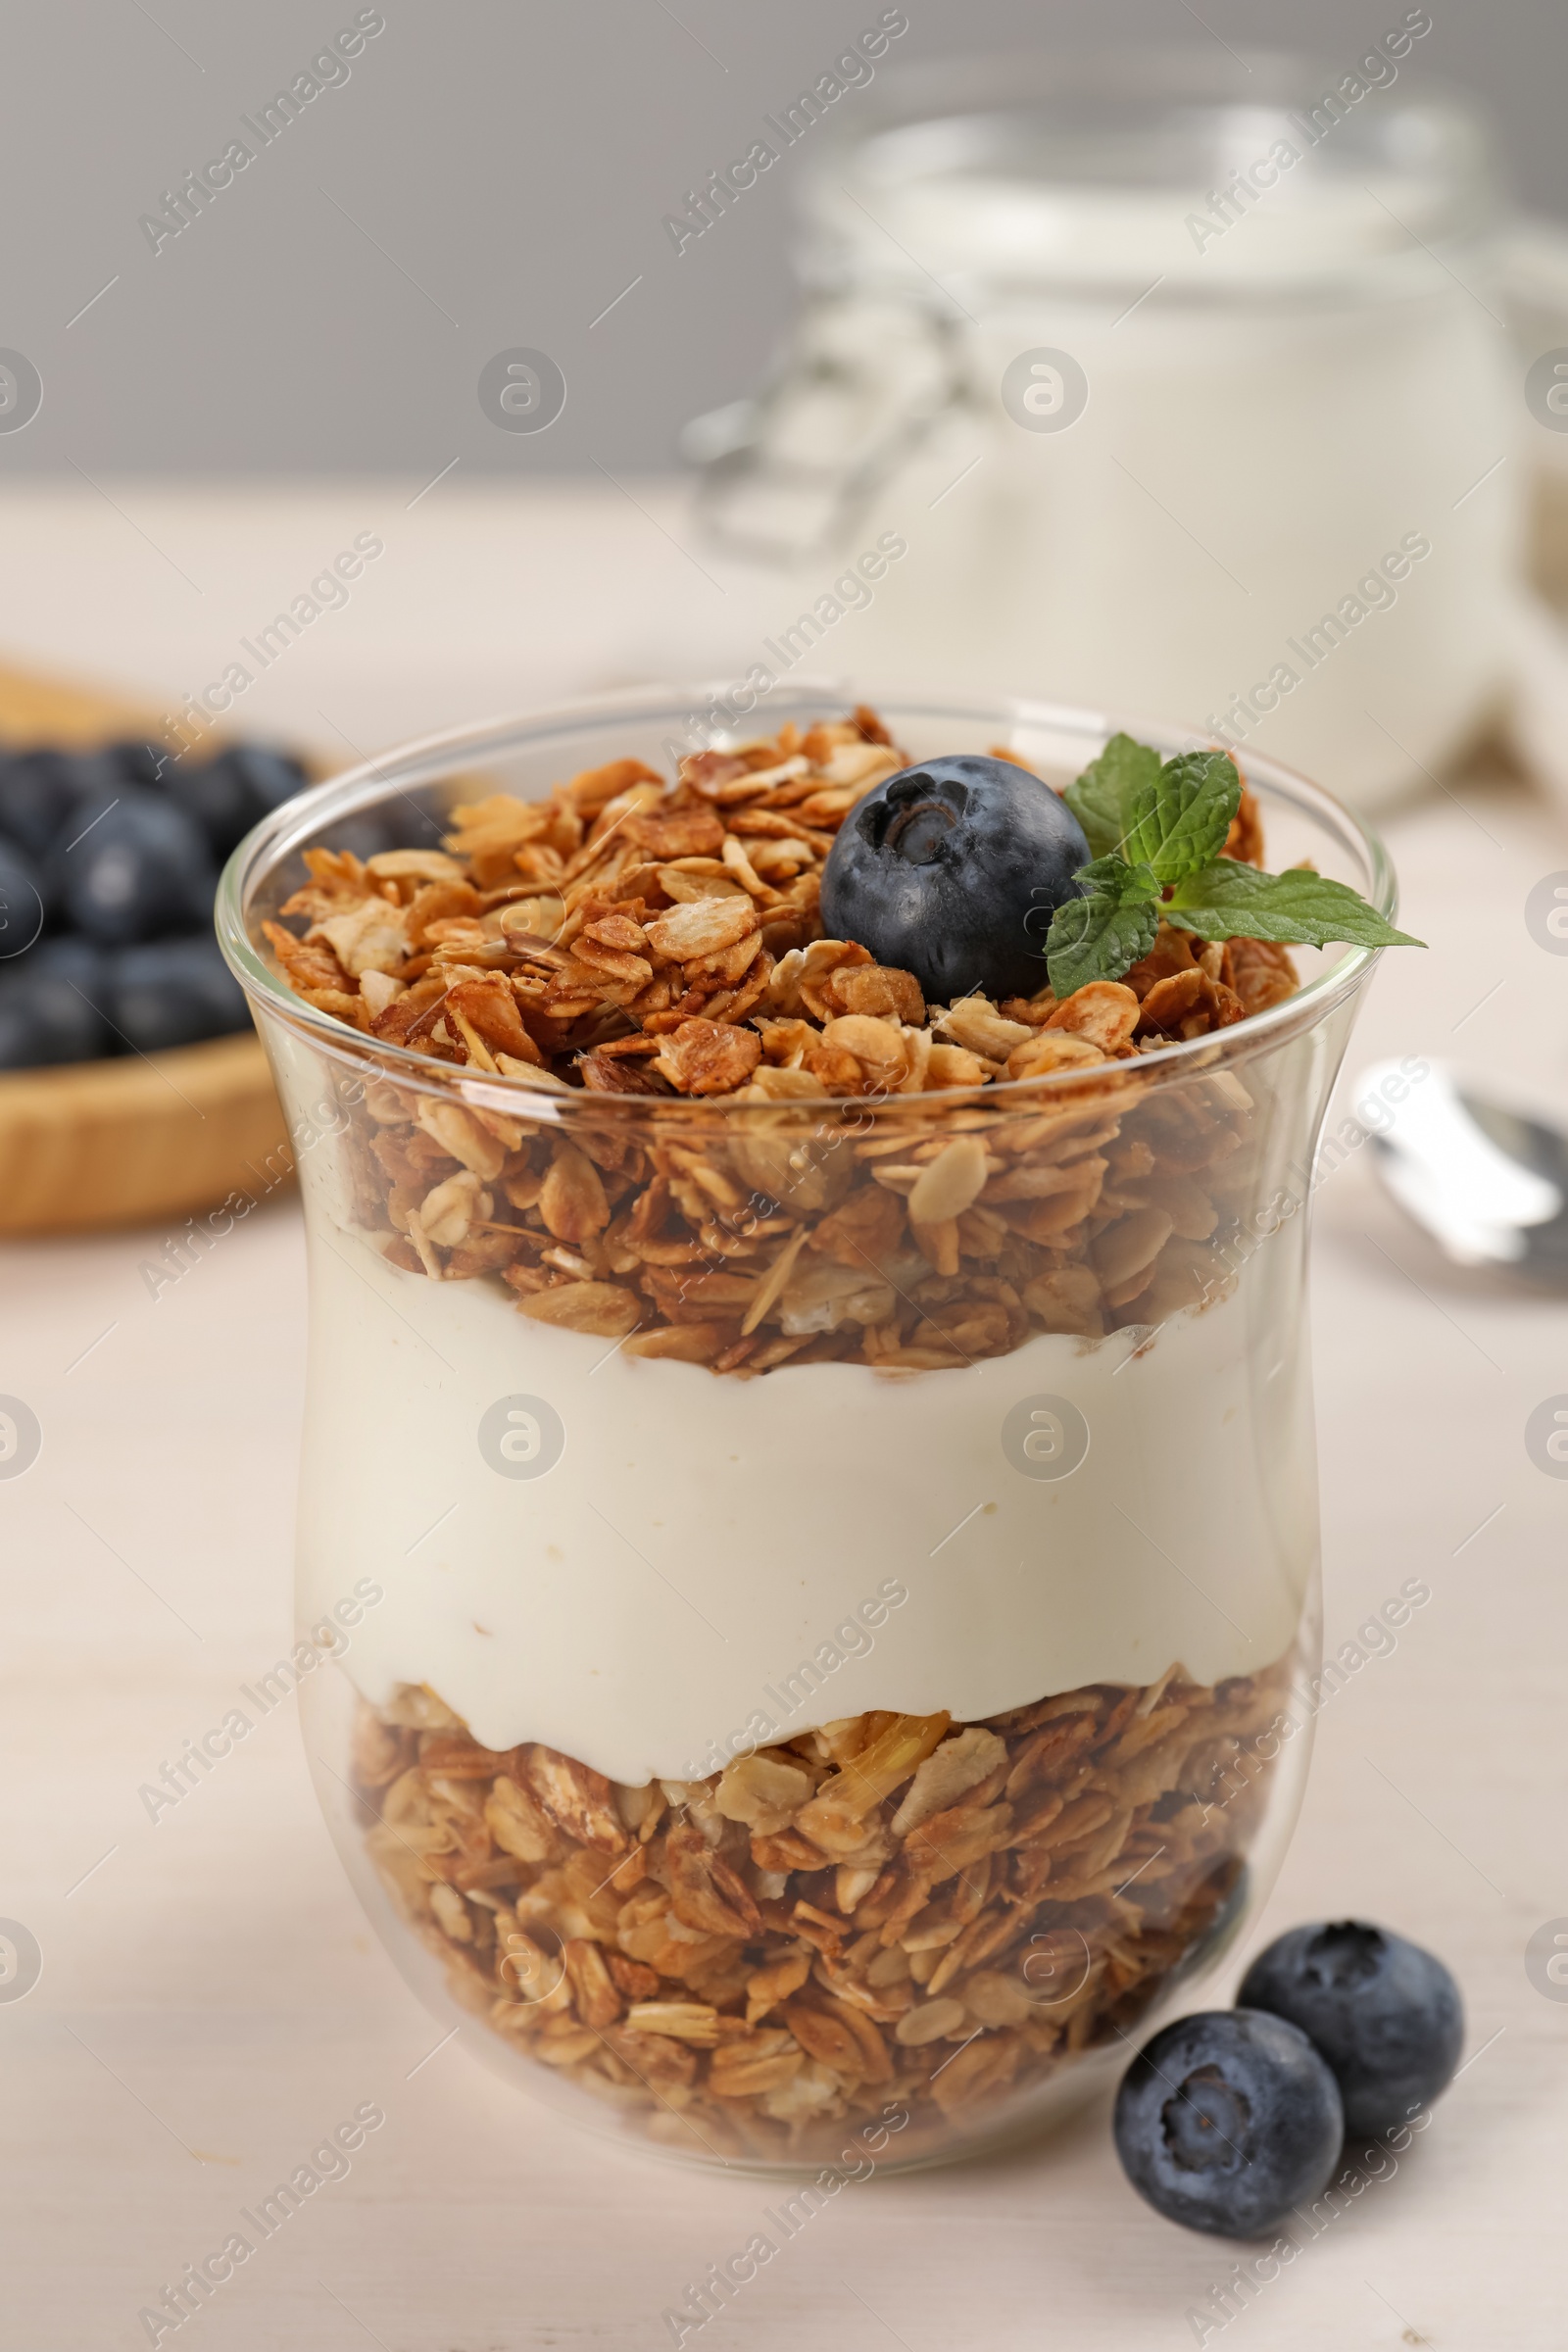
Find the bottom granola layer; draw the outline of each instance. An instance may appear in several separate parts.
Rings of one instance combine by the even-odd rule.
[[[1289,1660],[1254,1675],[1200,1688],[1174,1667],[1146,1689],[1094,1685],[971,1724],[881,1712],[842,1720],[740,1759],[706,1781],[624,1787],[540,1744],[487,1751],[426,1687],[405,1687],[385,1708],[358,1707],[353,1779],[372,1819],[367,1846],[400,1912],[444,1963],[456,1997],[520,2050],[616,2107],[653,2139],[732,2160],[829,2163],[857,2119],[903,2107],[900,2158],[935,2152],[1027,2108],[1027,2094],[1084,2051],[1117,2040],[1213,1936],[1238,1886],[1272,1778],[1259,1739],[1281,1705]]]

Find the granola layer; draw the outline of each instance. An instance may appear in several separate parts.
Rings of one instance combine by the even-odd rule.
[[[1254,939],[1197,949],[1190,933],[1168,926],[1123,983],[1096,982],[1059,1004],[1048,987],[1030,998],[931,1007],[911,972],[879,965],[863,946],[821,936],[820,874],[841,824],[859,800],[909,763],[863,706],[851,718],[682,760],[674,787],[643,761],[623,758],[580,773],[538,803],[501,794],[455,807],[445,852],[305,853],[312,879],[280,910],[304,929],[269,921],[264,931],[290,983],[306,1001],[368,1035],[472,1070],[515,1076],[547,1089],[777,1100],[936,1090],[1044,1073],[1079,1059],[1152,1053],[1226,1026],[1292,994],[1298,982],[1288,951]],[[1261,865],[1262,832],[1255,799],[1244,791],[1222,854]],[[1107,1002],[1127,1016],[1105,1034]],[[1068,1009],[1093,1004],[1089,1022]]]
[[[455,810],[449,853],[308,854],[313,877],[267,933],[298,993],[366,1035],[479,1077],[515,1078],[556,1099],[534,1115],[519,1089],[515,1111],[376,1079],[350,1108],[354,1215],[393,1264],[422,1280],[504,1280],[524,1315],[660,1356],[751,1375],[828,1358],[895,1370],[945,1368],[1006,1352],[1041,1331],[1090,1337],[1203,1302],[1227,1277],[1225,1248],[1257,1187],[1255,1096],[1227,1072],[1171,1083],[1158,1055],[1282,1000],[1297,984],[1287,950],[1241,939],[1196,951],[1191,934],[1167,926],[1123,982],[1093,982],[1071,995],[928,1005],[911,974],[876,964],[863,947],[819,936],[818,875],[838,825],[859,798],[905,762],[869,711],[851,720],[686,760],[674,789],[633,760],[586,772],[536,805],[499,795]],[[1228,854],[1261,858],[1256,807],[1245,795]],[[1054,1080],[1034,1103],[995,1081]]]
[[[804,2164],[831,2161],[849,2121],[899,2104],[908,2112],[903,2160],[1005,2123],[1071,2060],[1125,2034],[1215,1936],[1239,1884],[1275,1769],[1260,1737],[1280,1708],[1289,1661],[1202,1688],[1174,1667],[1144,1690],[1098,1684],[962,1727],[946,1716],[857,1715],[748,1755],[706,1780],[624,1787],[543,1745],[487,1751],[426,1687],[406,1687],[380,1711],[359,1703],[352,1774],[368,1815],[368,1851],[401,1912],[445,1965],[455,1997],[521,2051],[623,2113],[627,2128],[698,2153]]]
[[[1154,1325],[1226,1293],[1237,1261],[1234,1242],[1267,1192],[1261,1163],[1269,1122],[1252,1086],[1222,1070],[1155,1089],[1137,1068],[1113,1064],[1041,1100],[880,1104],[875,1115],[774,1107],[722,1116],[701,1105],[644,1105],[630,1124],[619,1107],[579,1096],[568,1122],[455,1102],[377,1079],[351,1107],[345,1136],[354,1221],[393,1266],[428,1280],[502,1282],[527,1319],[621,1345],[632,1357],[666,1358],[751,1375],[827,1360],[857,1361],[892,1371],[953,1368],[1014,1350],[1039,1332],[1092,1339],[1131,1324]]]

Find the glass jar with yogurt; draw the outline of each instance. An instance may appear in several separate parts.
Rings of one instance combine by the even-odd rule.
[[[1359,807],[1377,808],[1454,755],[1494,712],[1512,670],[1527,415],[1506,324],[1504,220],[1483,135],[1467,111],[1413,93],[1433,18],[1416,8],[1368,48],[1305,62],[1263,56],[1230,62],[1220,46],[884,68],[777,161],[794,187],[803,305],[790,346],[761,392],[694,425],[689,448],[706,466],[703,505],[717,544],[769,563],[772,643],[806,655],[853,602],[857,666],[909,688],[935,673],[963,692],[1014,688],[1181,718],[1242,748],[1294,762]],[[906,549],[870,598],[850,567],[889,533]],[[780,147],[796,118],[781,110],[770,133]]]
[[[412,1983],[478,2054],[591,2123],[707,2162],[785,2169],[926,2163],[1026,2132],[1120,2064],[1128,2034],[1216,1960],[1269,1886],[1299,1801],[1310,1727],[1292,1685],[1316,1665],[1317,1514],[1304,1275],[1315,1141],[1371,956],[1299,951],[1298,991],[1222,1030],[1157,1054],[981,1087],[758,1102],[586,1091],[434,1059],[353,1029],[281,980],[262,932],[301,881],[305,849],[438,837],[452,808],[501,792],[531,800],[590,762],[677,756],[696,696],[643,692],[419,747],[303,796],[249,837],[223,878],[219,927],[259,1017],[294,1135],[309,1242],[312,1338],[298,1538],[302,1693],[321,1802],[368,1910]],[[1102,717],[1027,704],[902,700],[882,714],[910,758],[1005,746],[1050,782],[1076,776],[1111,731]],[[1276,867],[1307,857],[1390,911],[1393,883],[1377,847],[1323,793],[1262,760],[1249,766]],[[541,1289],[517,1257],[523,1222],[544,1202],[549,1264],[571,1279]],[[820,716],[829,689],[769,697],[766,726]]]

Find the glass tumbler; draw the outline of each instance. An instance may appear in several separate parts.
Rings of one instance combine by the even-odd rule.
[[[1291,1684],[1316,1665],[1317,1513],[1304,1273],[1315,1143],[1371,955],[1300,953],[1298,993],[1219,1032],[1148,1056],[979,1088],[760,1102],[602,1094],[486,1074],[376,1041],[294,996],[268,956],[261,927],[301,882],[305,848],[438,840],[452,807],[503,791],[530,800],[591,763],[674,751],[699,693],[647,689],[421,745],[301,796],[248,837],[223,876],[219,928],[257,1013],[294,1136],[310,1250],[310,1368],[298,1535],[301,1698],[319,1799],[367,1910],[413,1985],[490,2063],[599,2128],[701,2160],[766,2170],[927,2163],[1022,2133],[1123,2063],[1130,2034],[1213,1963],[1269,1886],[1298,1805],[1309,1732]],[[882,714],[911,759],[1004,745],[1058,786],[1101,750],[1112,721],[1030,703],[902,699]],[[1393,883],[1378,847],[1314,786],[1260,760],[1249,766],[1276,868],[1306,856],[1391,911]],[[833,710],[831,688],[771,697],[768,727]]]

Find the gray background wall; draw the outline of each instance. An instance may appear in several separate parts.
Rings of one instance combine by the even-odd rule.
[[[357,1],[63,0],[8,13],[0,108],[0,345],[24,352],[44,379],[44,407],[25,431],[0,434],[0,472],[382,470],[430,474],[449,458],[503,471],[666,466],[680,422],[752,382],[789,315],[788,208],[801,152],[786,156],[715,233],[675,257],[660,220],[706,172],[732,157],[880,11],[881,1],[642,0],[381,0],[386,30],[191,226],[153,255],[137,221],[189,168],[205,162],[356,13]],[[1404,0],[1205,0],[1201,23],[1183,0],[906,0],[911,27],[892,54],[901,61],[1054,43],[1222,42],[1242,57],[1263,46],[1307,45],[1332,64],[1400,22]],[[1513,187],[1536,209],[1568,216],[1568,17],[1559,0],[1428,0],[1435,26],[1404,66],[1406,88],[1458,87],[1488,106]],[[559,424],[538,437],[499,433],[478,411],[478,369],[499,348],[541,346],[565,369],[571,396]],[[596,327],[589,323],[640,272],[643,281]]]

